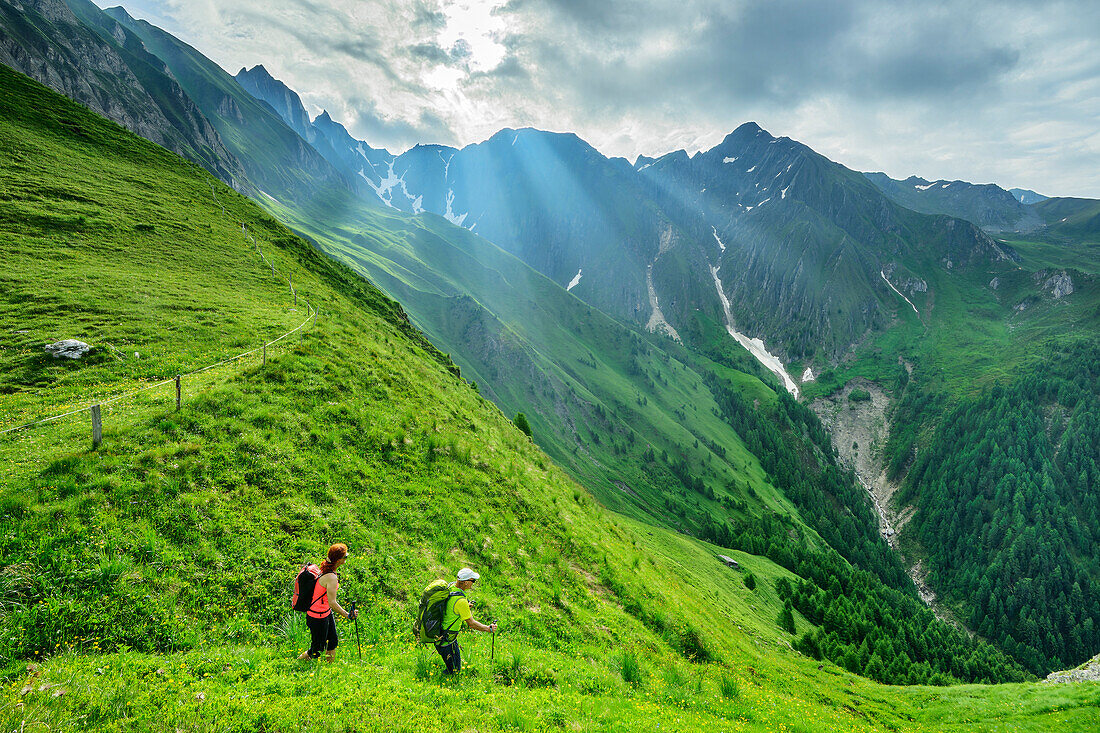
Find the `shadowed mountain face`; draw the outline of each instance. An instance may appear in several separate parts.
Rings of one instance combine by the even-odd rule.
[[[330,164],[341,173],[351,187],[374,198],[374,189],[360,173],[364,166],[386,165],[393,157],[384,150],[376,151],[353,139],[340,124],[332,120],[326,111],[311,121],[298,95],[281,82],[273,78],[261,64],[250,69],[242,68],[234,78],[252,96],[263,102],[293,130],[306,141]]]
[[[239,188],[246,184],[243,166],[227,148],[218,132],[172,76],[163,62],[145,49],[140,39],[85,0],[25,0],[19,3],[0,2],[0,62],[16,69],[140,135],[199,164],[230,185]]]
[[[1006,259],[1013,255],[966,221],[918,215],[893,203],[861,175],[832,162],[793,140],[776,138],[748,122],[713,149],[690,157],[682,151],[629,165],[624,159],[608,159],[576,136],[531,130],[503,130],[485,142],[460,149],[420,145],[382,164],[368,162],[365,145],[359,171],[386,205],[413,213],[430,211],[491,240],[593,305],[620,318],[680,340],[699,341],[698,319],[764,339],[785,359],[834,363],[865,337],[888,326],[899,302],[886,278],[922,281],[918,272],[930,266],[947,269]]]

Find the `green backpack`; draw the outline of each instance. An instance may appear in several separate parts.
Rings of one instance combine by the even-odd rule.
[[[451,634],[457,635],[453,629],[443,627],[451,598],[465,595],[461,590],[451,589],[446,580],[438,579],[433,581],[423,590],[419,604],[414,630],[419,642],[424,643],[447,643]],[[453,619],[450,625],[454,625]]]

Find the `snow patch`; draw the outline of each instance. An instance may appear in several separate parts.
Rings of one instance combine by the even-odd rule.
[[[936,185],[935,183],[931,183],[926,185],[921,185],[917,184],[916,183],[915,188],[922,191],[932,187]]]
[[[449,165],[455,154],[456,153],[452,153],[450,157],[444,159],[441,151],[437,149],[437,154],[445,165],[444,170],[444,179],[445,181],[449,180]]]
[[[455,196],[453,189],[448,189],[446,200],[446,208],[444,214],[443,214],[446,219],[456,225],[461,226],[468,215],[468,212],[458,215],[455,214],[452,207]],[[469,228],[472,232],[473,227]]]
[[[518,140],[518,131],[513,138],[511,145],[513,146],[515,145],[517,140]]]
[[[723,159],[723,163],[728,164],[735,163],[738,159],[738,157],[724,157]]]
[[[731,327],[727,326],[727,331],[766,368],[777,376],[790,394],[797,399],[799,395],[799,389],[784,367],[781,360],[776,356],[768,352],[762,338],[750,338],[744,334],[736,331]]]
[[[797,399],[799,395],[799,389],[797,385],[786,371],[780,359],[776,356],[768,352],[762,338],[751,338],[735,330],[729,301],[724,292],[718,273],[720,268],[711,266],[710,271],[722,304],[727,323],[726,327],[729,334],[748,351],[766,368],[774,373],[779,378],[786,389]]]
[[[801,378],[801,382],[805,383],[815,381],[815,376],[810,366],[807,366],[804,371]]]
[[[581,279],[582,275],[582,269],[579,269],[578,272],[572,279],[567,286],[565,290],[569,291],[579,283]]]
[[[719,246],[721,251],[724,252],[726,247],[722,241],[717,234],[716,227],[712,226],[713,235]]]
[[[360,169],[359,174],[375,192],[383,203],[392,208],[396,208],[393,203],[393,195],[394,189],[400,186],[402,193],[411,202],[414,215],[424,212],[422,204],[424,198],[420,195],[414,199],[412,195],[408,190],[403,174],[399,178],[394,171],[394,161],[391,160],[388,165],[387,177],[381,179],[376,186],[364,172],[364,169]],[[376,176],[378,170],[371,164]]]
[[[950,186],[952,184],[948,183],[945,183],[940,187],[944,189]]]
[[[361,167],[358,173],[376,193],[384,204],[391,208],[395,208],[389,198],[389,197],[383,195],[382,191],[389,189],[385,189],[383,184],[375,185],[373,181],[365,173],[365,169]]]
[[[756,168],[756,166],[755,165],[746,171],[746,173],[750,173],[754,171]]]
[[[638,167],[638,172],[644,171],[646,169],[652,166],[657,161],[653,161],[644,165],[639,168]]]
[[[904,299],[913,309],[916,314],[920,317],[919,311],[913,303],[891,283],[885,275],[883,270],[880,270],[880,274],[882,278],[892,290]]]
[[[782,189],[781,192],[781,199],[785,199],[786,195],[787,192],[790,187],[790,185],[786,186],[788,187]]]

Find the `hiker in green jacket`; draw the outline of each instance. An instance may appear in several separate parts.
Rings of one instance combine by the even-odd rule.
[[[495,622],[488,625],[482,624],[473,618],[469,603],[464,594],[469,590],[479,578],[479,574],[465,567],[458,572],[456,581],[452,584],[461,594],[449,598],[443,625],[444,632],[435,643],[436,650],[442,658],[446,666],[444,674],[451,675],[458,673],[461,668],[461,652],[457,640],[463,621],[468,628],[483,632],[495,633],[497,626]]]

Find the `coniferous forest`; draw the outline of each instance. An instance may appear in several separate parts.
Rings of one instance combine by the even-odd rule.
[[[970,628],[1001,647],[1035,673],[1078,664],[1100,645],[1099,536],[1100,508],[1100,345],[1078,342],[1049,349],[1053,356],[1010,385],[995,387],[948,410],[908,473],[905,501],[920,503],[912,524],[927,555],[933,583],[965,607]],[[926,399],[906,397],[899,406],[898,421],[918,422]]]
[[[837,551],[810,547],[807,542],[793,540],[788,525],[767,515],[736,525],[711,524],[704,534],[718,544],[766,556],[805,579],[796,586],[781,580],[775,590],[788,605],[781,614],[780,624],[799,636],[798,649],[819,659],[830,659],[851,671],[888,684],[947,684],[958,681],[977,682],[1021,681],[1026,675],[1019,665],[999,651],[940,621],[917,599],[897,557],[877,534],[877,525],[862,489],[836,462],[830,442],[815,414],[780,391],[774,415],[765,417],[739,392],[714,379],[709,385],[714,390],[724,415],[761,460],[772,481],[783,487],[821,537]],[[799,629],[789,610],[797,610],[816,630]]]

